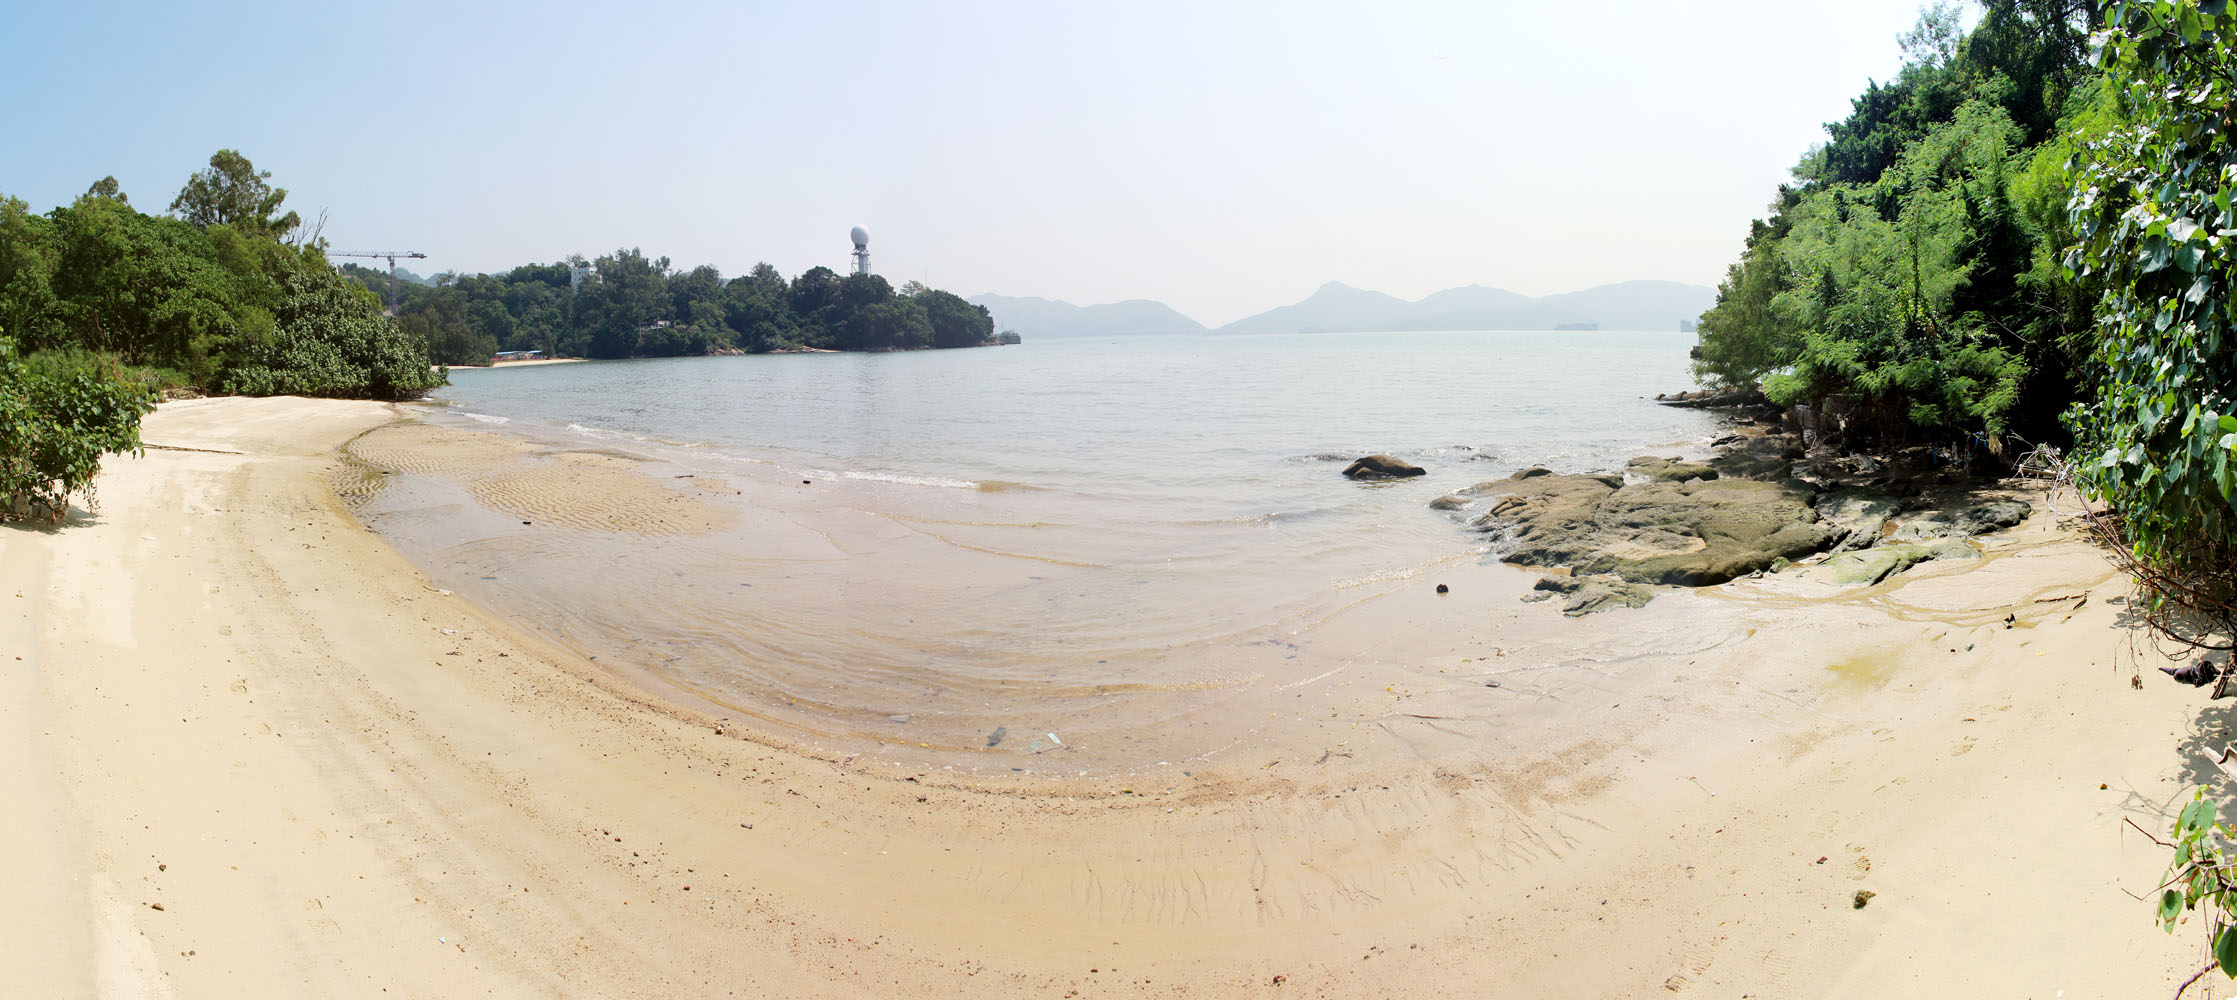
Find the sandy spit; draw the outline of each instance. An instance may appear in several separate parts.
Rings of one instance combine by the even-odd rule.
[[[2231,729],[2228,712],[2152,673],[2121,627],[2120,582],[2096,554],[2039,516],[1973,566],[1838,600],[1757,582],[1685,599],[1777,608],[1781,625],[1693,660],[1682,684],[1721,692],[1714,715],[1674,700],[1654,727],[1585,733],[1525,767],[1429,769],[1398,759],[1330,781],[1282,768],[1184,787],[998,792],[807,755],[652,699],[442,592],[352,519],[333,493],[340,445],[399,414],[365,402],[215,399],[167,404],[146,423],[146,457],[105,462],[98,507],[56,530],[0,527],[0,854],[0,939],[13,995],[45,997],[668,996],[849,997],[2113,996],[2167,991],[2201,959],[2194,936],[2159,934],[2144,903],[2165,857],[2120,821],[2162,829]]]

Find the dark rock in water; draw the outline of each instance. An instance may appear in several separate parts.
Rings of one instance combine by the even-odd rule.
[[[1757,397],[1753,391],[1739,391],[1714,393],[1704,389],[1670,394],[1657,395],[1656,400],[1664,405],[1685,408],[1704,408],[1744,406],[1756,401]]]
[[[1463,509],[1473,504],[1476,498],[1457,494],[1448,494],[1431,501],[1429,505],[1432,509],[1450,511]]]
[[[1611,577],[1567,577],[1549,576],[1539,579],[1533,588],[1537,593],[1524,597],[1525,601],[1537,601],[1559,596],[1565,598],[1561,613],[1572,618],[1616,608],[1637,608],[1651,602],[1656,595],[1653,588]]]
[[[1889,542],[1923,541],[1970,538],[2002,530],[2023,522],[2032,512],[2031,506],[2023,501],[1998,500],[1963,508],[1939,510],[1901,521],[1887,537]]]
[[[1427,470],[1387,455],[1370,455],[1358,459],[1343,471],[1343,475],[1354,480],[1373,480],[1403,478],[1425,475]]]
[[[2216,680],[2220,673],[2220,667],[2207,660],[2202,658],[2194,662],[2180,667],[2163,667],[2157,668],[2179,682],[2194,686],[2203,686]]]
[[[1725,477],[1776,481],[1786,478],[1793,462],[1803,457],[1804,449],[1800,437],[1792,434],[1763,434],[1744,438],[1728,447],[1723,454],[1710,461],[1710,465]]]
[[[1719,471],[1704,463],[1690,463],[1679,460],[1650,457],[1633,458],[1628,464],[1627,472],[1645,477],[1653,481],[1672,482],[1684,482],[1695,479],[1712,480],[1720,478]]]
[[[1472,523],[1481,530],[1503,533],[1515,542],[1503,561],[1525,566],[1570,567],[1577,575],[1610,574],[1631,582],[1697,586],[1712,585],[1767,568],[1775,561],[1818,552],[1836,538],[1835,531],[1818,523],[1809,492],[1782,484],[1734,479],[1625,485],[1618,476],[1527,476],[1519,472],[1488,511]]]
[[[1518,480],[1524,480],[1553,474],[1551,470],[1541,467],[1534,467],[1518,471],[1511,475],[1509,479]]]

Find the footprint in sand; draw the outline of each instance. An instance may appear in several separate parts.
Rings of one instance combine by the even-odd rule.
[[[1705,974],[1713,964],[1715,956],[1715,941],[1702,945],[1688,945],[1681,950],[1678,956],[1683,970],[1666,978],[1663,983],[1665,989],[1672,992],[1684,991],[1693,985],[1694,981]]]
[[[1758,963],[1763,973],[1768,976],[1767,983],[1776,983],[1782,981],[1792,973],[1794,966],[1794,959],[1777,951],[1768,951],[1763,955]]]
[[[1974,747],[1977,737],[1971,736],[1966,736],[1963,741],[1951,754],[1952,757],[1961,756],[1971,751]]]

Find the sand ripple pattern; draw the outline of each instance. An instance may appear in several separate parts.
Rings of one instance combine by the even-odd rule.
[[[468,476],[491,473],[514,463],[537,450],[532,444],[494,434],[482,434],[416,423],[399,423],[375,429],[349,442],[344,448],[345,454],[380,469],[407,474],[446,474]]]
[[[346,455],[344,459],[328,469],[325,475],[326,481],[345,506],[354,509],[361,507],[377,496],[388,477],[379,470]]]
[[[609,452],[547,451],[532,443],[497,435],[405,422],[376,429],[344,446],[345,468],[329,478],[347,503],[359,505],[379,491],[384,472],[434,476],[460,482],[483,507],[538,524],[647,535],[678,535],[711,531],[734,519],[731,511],[644,473],[641,460]]]
[[[606,454],[566,452],[534,466],[477,479],[469,484],[470,492],[482,506],[540,523],[556,523],[583,529],[661,535],[700,533],[715,529],[729,520],[722,509],[690,494],[661,488],[638,470],[634,461]]]

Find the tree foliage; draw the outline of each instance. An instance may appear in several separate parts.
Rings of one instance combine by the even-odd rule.
[[[19,199],[0,197],[0,322],[27,353],[88,351],[111,356],[124,364],[161,371],[166,380],[211,391],[309,393],[390,398],[420,394],[443,380],[429,368],[424,343],[365,304],[335,272],[318,247],[292,245],[280,239],[295,226],[292,214],[273,218],[285,194],[238,152],[222,149],[185,187],[175,204],[182,217],[148,215],[133,208],[112,177],[97,181],[75,202],[38,216]]]
[[[139,418],[153,408],[156,394],[148,383],[128,376],[111,359],[89,354],[51,354],[27,360],[19,356],[14,340],[0,335],[0,520],[20,518],[42,508],[50,519],[59,521],[74,495],[89,498],[101,455],[140,450]]]
[[[1923,12],[1917,28],[1901,39],[1909,61],[1893,83],[1869,85],[1844,120],[1826,125],[1828,142],[1806,154],[1750,234],[1745,253],[1720,286],[1717,304],[1701,318],[1695,373],[1710,385],[1760,389],[1775,402],[1823,409],[1828,402],[1845,415],[1843,426],[1817,428],[1859,444],[1877,440],[2019,433],[2036,440],[2060,434],[2057,416],[2070,398],[2087,310],[2059,275],[2055,251],[2067,234],[2056,186],[2062,124],[2086,117],[2099,97],[2077,55],[2093,8],[2073,0],[1992,0],[1971,33],[1961,32],[1955,6],[1944,2]]]
[[[2237,143],[2232,143],[2232,107],[2237,105],[2237,9],[2225,0],[2162,0],[2122,5],[2101,46],[2118,123],[2076,151],[2071,215],[2077,241],[2064,260],[2070,274],[2101,289],[2096,301],[2097,343],[2090,360],[2092,396],[2074,409],[2078,478],[2122,518],[2123,535],[2154,580],[2181,581],[2172,588],[2146,588],[2155,605],[2171,598],[2220,610],[2226,627],[2237,554],[2237,403],[2237,232]]]
[[[275,215],[288,192],[269,185],[270,171],[257,171],[247,158],[235,150],[221,149],[211,157],[207,168],[194,174],[171,204],[171,211],[200,229],[223,224],[253,235],[283,238],[300,225],[296,212]]]
[[[322,264],[282,275],[282,304],[272,336],[248,349],[242,363],[227,374],[224,391],[245,395],[295,395],[397,399],[416,397],[446,382],[444,374],[430,369],[425,342],[382,314],[379,298],[340,277]]]
[[[732,280],[708,264],[682,271],[666,258],[650,258],[634,247],[582,262],[589,274],[578,286],[567,263],[523,265],[503,274],[447,275],[434,286],[401,285],[397,320],[426,340],[435,359],[446,364],[481,364],[497,351],[541,350],[551,354],[614,358],[796,350],[896,350],[979,346],[994,340],[993,321],[986,310],[955,295],[910,281],[897,293],[882,275],[841,275],[827,267],[814,267],[789,281],[767,262]],[[344,264],[345,277],[385,294],[387,279],[384,271]]]

